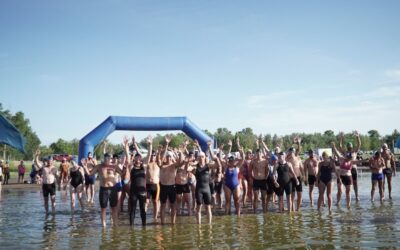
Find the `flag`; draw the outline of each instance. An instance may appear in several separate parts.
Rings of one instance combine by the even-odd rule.
[[[14,125],[2,115],[0,113],[0,143],[9,145],[10,146],[18,150],[22,153],[25,153],[24,144],[25,146],[26,141],[25,139]]]

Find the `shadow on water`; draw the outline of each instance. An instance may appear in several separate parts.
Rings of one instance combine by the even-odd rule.
[[[397,222],[399,221],[400,195],[395,194],[392,201],[370,202],[369,192],[370,184],[369,176],[365,175],[360,181],[361,191],[361,202],[352,201],[352,210],[334,206],[330,213],[325,206],[320,213],[309,206],[308,197],[304,198],[303,206],[301,212],[289,214],[285,213],[281,214],[276,212],[276,205],[272,205],[271,212],[264,214],[245,214],[238,218],[234,215],[224,216],[220,210],[214,218],[212,225],[197,225],[195,218],[186,216],[177,218],[177,224],[161,226],[153,223],[149,213],[148,217],[149,225],[144,228],[140,225],[140,219],[136,218],[134,226],[130,226],[127,213],[122,213],[120,217],[120,227],[115,228],[110,226],[110,219],[107,220],[109,228],[101,229],[100,218],[98,203],[81,211],[78,205],[74,213],[70,212],[69,196],[65,191],[57,192],[57,209],[54,215],[45,215],[43,209],[43,200],[40,191],[3,189],[0,198],[0,235],[1,249],[27,248],[32,249],[63,249],[67,248],[80,249],[91,249],[95,248],[106,249],[153,249],[168,248],[191,249],[209,249],[213,248],[224,249],[291,249],[295,248],[306,249],[367,248],[396,248],[400,232]],[[400,185],[399,180],[395,177],[394,188]],[[334,197],[337,191],[334,187]],[[309,192],[306,187],[304,193]]]

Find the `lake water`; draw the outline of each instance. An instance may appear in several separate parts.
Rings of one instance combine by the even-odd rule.
[[[140,223],[140,219],[136,218],[134,227],[129,226],[127,213],[122,213],[120,219],[120,227],[114,228],[110,226],[103,230],[100,223],[99,204],[84,211],[70,212],[69,196],[64,192],[57,192],[57,211],[55,215],[46,216],[44,212],[40,190],[3,189],[0,199],[0,249],[85,249],[89,248],[120,249],[158,249],[162,248],[173,249],[208,249],[212,248],[223,249],[264,249],[268,248],[279,249],[297,248],[322,249],[349,248],[396,248],[400,246],[397,241],[400,237],[400,196],[397,191],[400,183],[399,177],[394,177],[393,184],[394,188],[392,201],[387,200],[383,203],[379,202],[379,193],[376,193],[376,202],[370,203],[370,173],[364,173],[359,180],[361,201],[356,203],[353,193],[352,208],[349,212],[345,207],[345,199],[342,195],[342,208],[334,206],[330,214],[325,207],[321,213],[309,207],[308,187],[304,187],[303,207],[301,212],[289,214],[282,214],[276,213],[276,206],[271,207],[272,212],[265,214],[246,214],[239,218],[233,215],[226,216],[219,212],[214,216],[212,225],[197,225],[194,217],[178,217],[176,226],[167,225],[163,226],[152,224],[143,229]],[[336,185],[334,191],[334,204],[336,200]],[[314,190],[314,196],[316,202],[318,192]],[[152,221],[150,213],[148,221]],[[202,221],[207,221],[205,216]]]

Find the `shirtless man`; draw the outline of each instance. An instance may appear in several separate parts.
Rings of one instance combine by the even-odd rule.
[[[43,179],[42,190],[44,198],[44,207],[47,214],[48,212],[48,202],[49,194],[51,197],[51,201],[52,211],[53,215],[55,213],[56,201],[56,182],[59,178],[58,174],[57,169],[53,164],[53,160],[50,156],[48,159],[45,159],[44,164],[40,163],[39,158],[40,154],[40,150],[37,150],[35,154],[34,164],[40,169],[42,169],[42,177]]]
[[[299,157],[301,146],[300,147],[301,139],[302,138],[295,138],[294,142],[297,144],[297,149],[293,148],[293,147],[289,149],[288,154],[286,158],[286,161],[290,163],[296,176],[292,176],[292,192],[291,196],[292,202],[292,206],[293,206],[292,210],[297,211],[299,211],[301,206],[302,198],[302,177],[304,177],[304,171],[302,162],[300,157]],[[294,208],[295,204],[295,190],[297,193],[297,199],[296,208]],[[298,181],[299,185],[296,185],[296,178]]]
[[[354,150],[351,142],[347,143],[347,149],[346,151],[343,147],[344,138],[344,134],[342,131],[340,134],[339,150],[341,154],[345,155],[349,152],[352,156],[352,160],[355,161],[357,158],[357,153],[359,152],[361,145],[361,139],[359,133],[356,131],[354,131],[354,134],[357,140],[356,148]],[[353,187],[355,193],[356,201],[359,201],[357,177],[358,177],[357,172],[357,165],[353,164],[351,171]]]
[[[396,176],[396,170],[395,159],[393,153],[388,149],[388,145],[386,143],[382,145],[382,153],[381,155],[384,160],[385,168],[384,166],[383,172],[384,176],[383,185],[383,192],[385,188],[385,178],[386,178],[388,186],[389,194],[389,199],[392,199],[391,193],[392,189],[392,176]]]
[[[117,188],[115,187],[116,181],[115,174],[118,173],[122,176],[125,176],[125,173],[115,164],[111,164],[111,157],[107,152],[104,156],[104,163],[100,164],[93,165],[93,163],[86,160],[87,159],[82,159],[81,163],[85,171],[88,176],[94,176],[97,172],[99,175],[100,182],[99,201],[101,209],[101,222],[103,227],[106,228],[106,214],[108,202],[110,203],[112,214],[112,221],[114,226],[118,226],[118,199]]]
[[[383,185],[384,178],[383,169],[385,168],[385,164],[384,160],[381,156],[381,155],[380,151],[377,151],[374,156],[370,160],[371,178],[372,182],[371,195],[371,201],[374,201],[374,196],[376,184],[378,184],[379,191],[380,197],[380,201],[382,202],[384,198]]]
[[[309,195],[310,201],[311,206],[313,206],[313,191],[315,183],[317,179],[318,169],[318,162],[316,158],[315,160],[314,154],[312,150],[308,150],[309,158],[305,160],[304,165],[305,172],[305,176],[308,176],[309,191]]]
[[[160,178],[160,166],[162,165],[161,158],[161,150],[158,150],[158,153],[155,152],[152,147],[152,137],[149,136],[147,140],[148,146],[148,152],[152,154],[147,158],[146,181],[147,198],[147,202],[146,207],[151,199],[153,204],[153,218],[155,222],[158,218],[159,210],[159,202],[160,184],[159,186]]]
[[[171,207],[171,223],[175,225],[176,219],[176,208],[175,204],[176,198],[175,181],[176,173],[176,169],[182,165],[182,152],[179,152],[179,158],[177,162],[173,162],[173,153],[170,151],[168,151],[168,146],[171,140],[169,137],[165,137],[165,141],[166,143],[163,154],[163,159],[165,159],[160,167],[160,193],[161,209],[160,207],[161,213],[161,224],[164,225],[165,221],[165,211],[167,199],[169,200]]]
[[[268,164],[268,160],[264,157],[262,151],[259,147],[259,143],[257,143],[257,147],[256,154],[255,158],[251,161],[250,166],[250,177],[253,181],[253,189],[254,193],[253,206],[253,210],[255,214],[257,211],[257,201],[259,196],[259,192],[261,192],[261,197],[263,213],[267,212],[266,211],[266,199],[267,183],[267,179],[269,172]]]

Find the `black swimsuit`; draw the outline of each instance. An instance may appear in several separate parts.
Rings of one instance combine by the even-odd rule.
[[[209,165],[206,165],[202,167],[199,166],[201,165],[197,165],[196,172],[195,171],[196,181],[196,191],[195,189],[196,203],[199,205],[203,203],[203,200],[205,205],[210,205],[211,203],[210,179],[210,170],[208,166]]]
[[[142,221],[142,225],[146,225],[146,213],[145,209],[146,197],[147,192],[146,191],[146,173],[144,168],[143,165],[139,167],[141,168],[132,168],[131,173],[131,183],[130,198],[132,203],[131,205],[131,209],[129,213],[130,215],[130,224],[132,225],[135,217],[135,213],[138,200],[139,202],[140,213]]]
[[[70,182],[73,187],[76,188],[80,185],[83,184],[83,177],[81,173],[78,168],[78,170],[73,171],[71,170],[70,172],[71,182]]]
[[[321,165],[320,172],[320,178],[319,178],[326,186],[332,179],[332,170],[330,166],[331,165],[325,166],[326,165]]]

